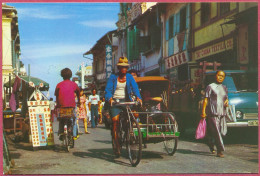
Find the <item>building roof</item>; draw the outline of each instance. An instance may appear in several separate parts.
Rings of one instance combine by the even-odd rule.
[[[93,52],[98,46],[99,45],[100,45],[102,40],[108,35],[110,35],[118,30],[113,30],[108,32],[103,36],[101,37],[91,49],[83,54],[84,55],[93,54]]]

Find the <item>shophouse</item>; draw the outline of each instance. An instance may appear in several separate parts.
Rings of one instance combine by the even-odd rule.
[[[160,21],[156,20],[159,14],[156,10],[156,3],[142,2],[144,3],[120,3],[120,8],[119,19],[117,23],[118,29],[117,34],[119,43],[118,48],[118,52],[121,52],[121,56],[126,56],[130,63],[130,69],[135,69],[140,72],[140,76],[149,75],[159,75],[159,68],[158,61],[160,57],[160,44],[161,34]]]
[[[18,18],[17,11],[14,7],[6,5],[7,4],[2,4],[2,86],[10,80],[14,78],[14,74],[18,74],[20,71],[20,40],[18,24]],[[3,97],[5,94],[3,91],[2,93]]]
[[[93,77],[93,83],[99,91],[103,92],[105,90],[106,82],[112,72],[113,72],[112,67],[112,51],[116,51],[117,50],[117,46],[113,46],[113,41],[115,30],[108,32],[98,40],[94,46],[88,51],[83,54],[83,56],[85,56],[91,54],[93,55],[92,71]]]
[[[164,11],[161,16],[163,24],[162,46],[163,50],[163,59],[161,63],[161,74],[163,75],[167,74],[171,81],[172,87],[174,87],[178,84],[184,81],[189,80],[189,65],[190,67],[189,61],[191,61],[190,54],[190,33],[191,29],[190,24],[190,9],[191,5],[188,3],[172,3],[170,4],[162,4]]]

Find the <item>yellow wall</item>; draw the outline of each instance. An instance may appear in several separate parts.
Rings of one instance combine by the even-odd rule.
[[[223,37],[221,25],[222,24],[227,21],[223,19],[220,20],[199,30],[194,33],[194,47],[196,47],[214,40]],[[235,24],[228,24],[222,26],[223,28],[224,36],[228,35],[231,32],[235,30]]]
[[[211,3],[211,18],[213,18],[217,16],[217,3]]]
[[[194,15],[192,20],[193,22],[193,29],[196,28],[200,27],[201,23],[200,16],[201,18],[201,11],[198,10],[202,7],[201,6],[200,3],[194,3],[193,9],[193,13],[195,13],[195,15]]]
[[[3,67],[6,67],[8,65],[12,66],[12,58],[11,51],[12,53],[11,47],[12,49],[11,44],[12,39],[11,36],[11,19],[3,19],[2,22],[2,52],[3,50],[2,57],[2,63]]]

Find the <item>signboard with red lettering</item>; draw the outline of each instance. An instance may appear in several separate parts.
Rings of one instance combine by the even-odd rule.
[[[179,53],[171,56],[165,59],[165,65],[166,69],[169,69],[183,64],[188,62],[188,56],[187,51],[185,51],[180,53]]]
[[[224,41],[223,41],[213,45],[207,47],[200,50],[198,50],[193,53],[193,57],[195,60],[203,58],[209,56],[222,52],[227,51],[225,50],[229,50],[233,48],[233,39],[229,39]]]
[[[46,97],[44,100],[45,96],[38,90],[36,90],[30,98],[29,100],[33,100],[27,102],[29,107],[29,112],[30,124],[32,141],[33,147],[37,147],[50,145],[54,145],[54,138],[52,124],[51,119],[51,115],[50,111],[49,102]]]

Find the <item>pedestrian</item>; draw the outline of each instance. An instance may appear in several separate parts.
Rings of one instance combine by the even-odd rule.
[[[208,145],[210,150],[212,154],[216,154],[215,153],[214,145],[216,145],[217,151],[217,157],[224,157],[223,151],[225,150],[223,141],[221,131],[224,127],[220,125],[222,125],[221,121],[225,119],[226,113],[226,108],[228,105],[228,95],[227,88],[221,83],[225,80],[225,75],[224,71],[219,70],[221,71],[217,71],[215,76],[216,82],[214,83],[209,84],[206,88],[205,95],[205,97],[202,108],[202,112],[201,116],[202,118],[206,118],[207,116],[207,132],[206,132],[208,140]]]
[[[128,67],[129,67],[128,60],[126,57],[120,57],[117,65],[119,72],[116,74],[112,74],[109,79],[106,86],[105,91],[105,99],[110,105],[110,113],[112,120],[112,124],[111,133],[113,141],[115,141],[113,145],[112,143],[114,153],[115,153],[116,157],[120,157],[120,146],[118,138],[119,128],[119,118],[120,112],[122,112],[124,108],[125,107],[119,106],[114,106],[113,103],[116,99],[120,102],[130,101],[134,101],[131,96],[132,92],[133,92],[136,98],[136,100],[142,104],[142,101],[138,86],[134,78],[131,74],[127,73]]]
[[[76,83],[70,80],[71,76],[72,78],[72,73],[70,69],[69,68],[65,68],[61,70],[61,76],[63,77],[63,81],[57,84],[55,91],[55,93],[57,104],[57,108],[64,109],[73,109],[74,115],[75,113],[76,102],[75,99],[75,92],[79,100],[79,95],[80,91],[79,88]],[[64,120],[60,118],[59,121],[59,129],[58,133],[60,141],[61,140],[63,140],[64,126]],[[78,138],[77,133],[77,129],[76,120],[72,120],[74,119],[72,117],[71,119],[73,130],[73,135],[74,139],[77,139]],[[71,115],[74,116],[68,110],[70,116]]]
[[[98,114],[98,106],[100,99],[99,95],[96,94],[96,90],[95,87],[92,91],[92,95],[89,96],[89,102],[91,109],[90,107],[91,111],[91,127],[94,128],[97,126]]]
[[[102,124],[102,110],[104,106],[105,102],[105,98],[104,97],[100,100],[99,105],[99,110],[98,108],[99,114],[99,123]]]
[[[90,97],[86,96],[86,100],[85,104],[87,112],[87,116],[86,114],[87,118],[87,124],[90,125],[91,115],[90,111],[91,113],[90,109],[89,104],[89,98]]]
[[[84,93],[84,90],[82,89],[80,89],[80,97],[79,101],[78,114],[78,120],[83,120],[85,132],[85,134],[90,134],[87,129],[87,110],[85,102],[86,104],[86,97]]]
[[[54,120],[55,112],[55,101],[54,103],[52,96],[50,99],[50,104],[49,105],[51,113],[51,122],[55,121]]]

